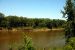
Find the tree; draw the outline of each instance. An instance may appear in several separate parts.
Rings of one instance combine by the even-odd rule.
[[[73,0],[66,0],[66,4],[64,8],[64,11],[60,11],[63,13],[63,17],[66,17],[67,15],[67,20],[70,21],[74,20],[74,5],[72,1]]]
[[[4,18],[4,14],[2,13],[0,13],[0,26],[1,28],[1,23]]]
[[[52,24],[53,23],[49,22],[48,21],[47,26],[49,29],[52,29]]]
[[[56,19],[50,20],[52,19],[44,18],[46,19],[42,18],[29,18],[16,16],[10,15],[12,16],[4,16],[4,14],[0,13],[0,25],[1,29],[2,27],[10,29],[14,27],[28,27],[39,28],[46,27],[50,29],[52,29],[52,27],[57,28],[58,27],[62,27],[62,25],[63,25],[65,21]]]
[[[19,23],[19,17],[15,16],[7,16],[8,21],[9,23],[8,27],[18,27]]]
[[[66,0],[66,4],[64,8],[64,10],[63,12],[62,10],[63,16],[67,18],[67,22],[65,30],[65,35],[67,38],[67,42],[70,37],[75,37],[75,32],[74,34],[75,30],[75,11],[74,13],[75,9],[75,6],[74,8],[75,1],[74,3],[75,0]]]
[[[39,24],[40,20],[36,18],[34,20],[34,26],[33,27],[35,28],[39,26]]]

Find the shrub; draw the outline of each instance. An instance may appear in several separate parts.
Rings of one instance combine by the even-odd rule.
[[[23,46],[19,47],[18,50],[35,50],[35,49],[32,45],[32,43],[31,38],[26,36],[25,34],[24,36],[24,42]]]
[[[69,39],[69,42],[65,45],[64,50],[75,50],[75,37],[73,37]]]

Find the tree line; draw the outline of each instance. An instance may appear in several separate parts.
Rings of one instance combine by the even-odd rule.
[[[31,27],[35,28],[46,27],[51,29],[54,28],[63,27],[63,25],[64,25],[66,21],[64,20],[55,19],[41,18],[29,18],[16,16],[11,16],[13,15],[9,16],[6,16],[2,13],[0,13],[0,27],[6,28],[15,27]]]

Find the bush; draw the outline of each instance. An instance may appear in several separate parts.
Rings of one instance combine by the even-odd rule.
[[[69,39],[69,42],[65,45],[64,50],[75,50],[75,37],[73,37]]]
[[[23,46],[19,47],[18,50],[35,50],[35,49],[32,45],[32,43],[31,38],[30,38],[25,35],[24,36],[24,42]]]

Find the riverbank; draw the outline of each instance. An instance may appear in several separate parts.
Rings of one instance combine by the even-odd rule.
[[[18,28],[6,29],[5,28],[1,30],[0,31],[6,30],[4,31],[10,31],[8,30],[15,31],[20,31],[18,30],[27,31],[32,31],[36,32],[41,31],[53,31],[64,30],[64,28],[55,28],[51,29],[45,28]]]
[[[64,30],[64,28],[56,28],[50,29],[46,28],[42,28],[40,29],[33,29],[33,31],[53,31]]]

